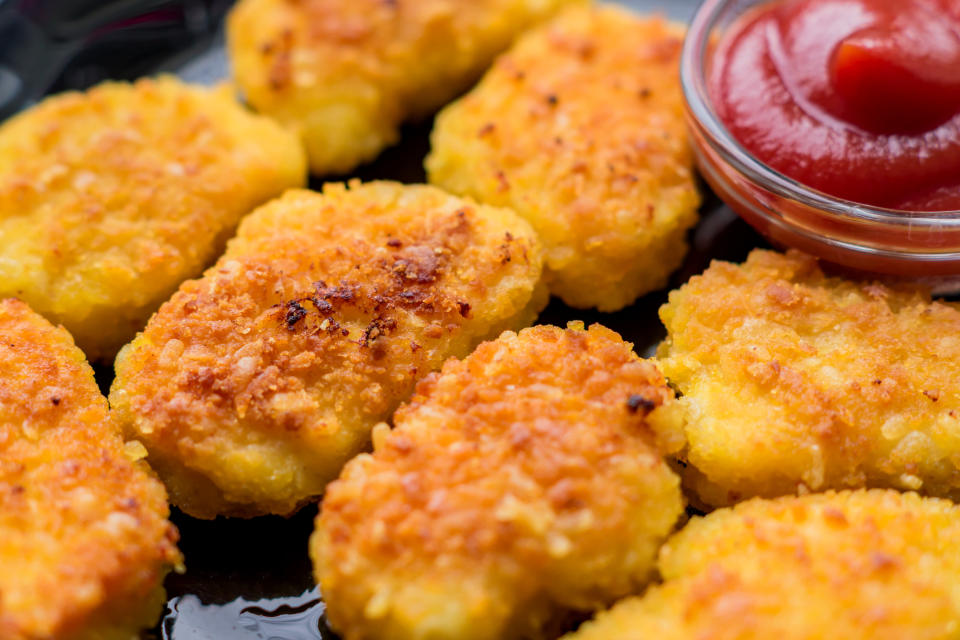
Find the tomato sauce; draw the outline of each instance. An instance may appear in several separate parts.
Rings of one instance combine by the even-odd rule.
[[[719,41],[708,76],[711,96],[719,117],[734,137],[755,156],[784,175],[833,196],[873,206],[914,211],[960,210],[960,0],[781,0],[759,6],[736,22]]]

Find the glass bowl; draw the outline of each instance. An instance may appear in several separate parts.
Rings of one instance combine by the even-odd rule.
[[[733,137],[719,119],[713,106],[707,84],[714,44],[727,28],[746,12],[765,2],[761,0],[706,0],[695,15],[687,35],[681,61],[681,78],[686,104],[686,115],[699,168],[705,180],[728,205],[776,246],[795,248],[823,259],[832,270],[858,276],[880,276],[886,279],[920,281],[932,287],[938,293],[960,293],[960,211],[940,212],[911,212],[873,207],[833,197],[791,179],[758,160]]]

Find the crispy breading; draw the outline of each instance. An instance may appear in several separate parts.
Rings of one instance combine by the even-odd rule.
[[[379,0],[240,0],[227,19],[227,45],[235,80],[254,108],[301,132],[314,174],[346,173],[398,140],[401,122],[425,117],[469,87],[499,52],[507,48],[518,33],[562,6],[578,0],[419,0],[398,2]]]
[[[307,173],[303,151],[295,137],[265,118],[248,113],[231,96],[228,89],[212,90],[184,85],[172,77],[140,80],[136,84],[106,83],[83,93],[66,93],[49,98],[0,126],[0,297],[18,297],[47,318],[66,327],[90,359],[112,360],[120,346],[129,341],[184,279],[198,276],[220,252],[243,214],[287,188],[303,185]]]
[[[177,533],[168,520],[166,492],[142,461],[142,446],[124,443],[93,378],[93,372],[65,329],[54,327],[18,300],[0,300],[0,638],[7,640],[127,640],[157,620],[164,601],[162,577],[181,560],[175,546]]]
[[[750,496],[770,497],[810,490],[874,487],[913,489],[932,496],[960,498],[960,310],[956,304],[932,301],[926,292],[826,277],[812,258],[794,251],[785,255],[757,249],[742,266],[719,262],[672,294],[660,313],[669,335],[658,351],[665,374],[684,396],[677,407],[683,411],[688,444],[680,459],[687,465],[685,480],[707,505],[725,505]]]
[[[960,508],[947,501],[887,490],[862,490],[766,500],[756,499],[693,520],[661,549],[659,565],[665,582],[641,597],[625,600],[564,640],[818,640],[953,640],[960,634],[960,557],[956,552],[960,531]]]
[[[119,354],[110,402],[130,436],[143,440],[150,452],[149,460],[168,485],[174,503],[193,516],[288,514],[319,493],[349,459],[369,445],[370,431],[412,393],[417,380],[439,367],[448,356],[464,356],[479,342],[508,328],[528,325],[547,301],[541,281],[541,248],[530,226],[510,210],[479,206],[428,186],[352,182],[326,185],[322,194],[297,189],[263,206],[244,220],[222,259],[200,279],[189,282],[155,315],[143,333]]]
[[[692,154],[684,124],[678,64],[684,30],[659,18],[641,18],[619,8],[569,8],[554,20],[522,37],[495,65],[474,90],[439,114],[432,137],[433,149],[426,162],[430,182],[487,203],[511,207],[531,222],[545,243],[547,276],[551,291],[571,306],[613,311],[628,305],[641,295],[664,286],[686,253],[686,231],[695,224],[700,200],[694,182]]]
[[[567,330],[541,325],[485,343],[463,361],[452,360],[419,384],[416,396],[394,414],[395,429],[380,425],[374,435],[375,451],[353,459],[326,492],[311,544],[316,577],[326,601],[328,621],[348,640],[501,640],[545,637],[569,611],[592,611],[640,589],[650,577],[657,550],[684,510],[678,478],[662,459],[659,447],[669,449],[680,434],[658,430],[649,416],[674,397],[656,366],[638,358],[618,334],[596,324],[584,331],[582,323],[572,323]]]

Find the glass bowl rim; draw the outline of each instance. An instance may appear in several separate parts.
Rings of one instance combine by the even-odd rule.
[[[705,0],[697,10],[689,27],[681,55],[680,78],[688,113],[702,133],[705,141],[718,156],[751,182],[777,196],[798,202],[815,210],[828,217],[849,222],[918,228],[924,227],[960,229],[960,211],[909,211],[877,207],[838,198],[816,190],[786,176],[759,160],[734,138],[716,114],[707,87],[705,59],[709,40],[722,11],[738,0]]]

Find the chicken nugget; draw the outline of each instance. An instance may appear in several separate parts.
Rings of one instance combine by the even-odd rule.
[[[517,34],[563,5],[584,0],[410,0],[401,2],[378,0],[240,0],[227,19],[227,47],[235,80],[253,107],[300,132],[307,149],[311,169],[315,174],[347,173],[399,139],[399,125],[405,121],[425,117],[469,87],[498,53],[507,48]]]
[[[705,504],[721,506],[752,496],[772,497],[808,490],[872,487],[910,489],[941,497],[960,498],[960,307],[931,299],[924,290],[893,289],[878,283],[861,283],[825,276],[814,259],[796,251],[782,254],[756,249],[742,266],[719,262],[672,294],[660,313],[669,335],[658,351],[665,374],[684,396],[675,408],[683,414],[688,445],[680,457],[686,467],[685,480]]]
[[[0,300],[0,638],[11,640],[127,640],[155,622],[164,604],[163,576],[181,560],[175,545],[178,533],[168,521],[166,491],[141,460],[144,447],[122,441],[119,428],[108,413],[107,402],[98,389],[91,369],[65,329],[54,327],[18,300]]]
[[[110,401],[130,437],[142,440],[150,452],[149,460],[167,484],[175,504],[193,516],[288,514],[321,492],[346,461],[369,445],[370,431],[412,393],[417,380],[439,367],[447,357],[467,355],[477,343],[510,327],[527,326],[547,301],[541,281],[541,248],[530,226],[509,210],[476,205],[428,186],[354,182],[326,185],[322,194],[301,190],[291,191],[246,217],[221,260],[200,279],[185,283],[151,320],[144,332],[119,354]]]
[[[683,102],[678,78],[683,29],[658,18],[640,18],[620,8],[569,8],[551,22],[522,37],[469,94],[440,113],[432,135],[432,151],[425,163],[431,183],[486,203],[512,207],[533,225],[546,246],[546,273],[550,289],[570,306],[615,311],[632,303],[638,296],[663,286],[686,254],[686,231],[695,224],[700,200],[694,183],[693,158],[683,120]]]
[[[947,501],[887,490],[859,490],[766,500],[756,499],[697,518],[667,542],[660,554],[659,566],[665,582],[638,598],[626,599],[564,640],[823,640],[954,640],[960,633],[960,558],[955,551],[960,534],[960,508]]]
[[[327,490],[310,544],[316,578],[326,601],[328,620],[348,640],[501,640],[547,637],[564,614],[594,610],[639,590],[651,575],[657,549],[684,511],[678,478],[662,459],[659,447],[669,448],[679,435],[650,417],[674,397],[654,363],[640,360],[617,334],[601,326],[572,323],[567,330],[541,325],[485,343],[463,361],[452,360],[419,384],[416,396],[394,414],[395,429],[377,426],[374,453],[357,456]]]
[[[66,327],[89,358],[107,361],[146,324],[149,317],[183,280],[199,275],[219,253],[242,215],[287,188],[304,184],[306,175],[304,153],[295,137],[267,119],[247,112],[231,98],[229,91],[186,86],[170,76],[129,83],[105,83],[85,93],[68,93],[49,98],[0,126],[0,297],[18,297],[49,319]]]

